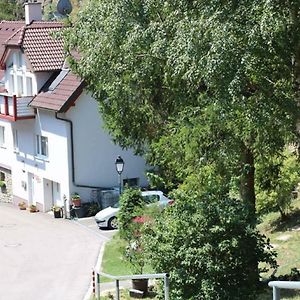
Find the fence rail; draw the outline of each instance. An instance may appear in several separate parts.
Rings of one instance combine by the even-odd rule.
[[[95,272],[97,280],[97,295],[96,300],[100,300],[100,284],[101,284],[100,280],[100,276],[101,276],[115,280],[116,292],[116,300],[120,300],[120,296],[119,281],[121,280],[142,279],[163,279],[164,281],[164,298],[165,300],[169,300],[169,275],[168,273],[148,274],[134,275],[116,276],[102,272],[99,272],[95,270],[94,272]]]
[[[300,291],[300,281],[272,281],[268,283],[269,287],[272,287],[273,289],[273,300],[280,300],[280,289],[299,289]]]

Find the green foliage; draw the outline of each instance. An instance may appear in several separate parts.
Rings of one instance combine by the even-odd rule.
[[[288,212],[293,198],[292,191],[295,191],[300,181],[300,165],[296,154],[286,150],[283,154],[275,157],[267,164],[262,165],[258,165],[257,174],[260,184],[258,187],[259,191],[257,194],[257,210],[262,213],[270,211],[279,211],[282,217],[284,218]]]
[[[1,181],[0,179],[0,188],[5,188],[6,186],[6,185],[5,181]]]
[[[106,126],[116,141],[123,147],[133,146],[138,151],[147,152],[148,163],[158,167],[158,177],[152,176],[156,184],[158,179],[172,189],[198,174],[200,169],[207,165],[213,168],[216,175],[224,179],[221,185],[235,181],[245,200],[255,200],[253,177],[255,161],[273,155],[282,149],[288,141],[297,140],[295,127],[299,114],[297,87],[300,70],[299,31],[300,17],[298,2],[257,0],[253,1],[195,1],[179,0],[175,1],[150,1],[90,0],[79,14],[73,28],[67,28],[65,32],[66,49],[72,69],[86,81],[87,88],[98,101]],[[71,56],[72,50],[77,50],[81,55],[78,61]],[[239,182],[231,179],[240,178]]]
[[[23,18],[24,14],[22,6],[20,1],[16,0],[1,0],[0,3],[0,20],[19,20]]]
[[[144,201],[141,195],[141,191],[137,189],[129,188],[123,192],[120,198],[120,209],[118,213],[118,220],[120,237],[121,237],[125,240],[126,244],[123,250],[125,260],[127,260],[131,265],[133,272],[137,274],[141,274],[145,265],[145,258],[144,251],[141,238],[141,227],[144,225],[141,223],[133,221],[135,217],[143,215],[143,209],[145,205]]]
[[[128,241],[130,241],[132,237],[132,232],[134,231],[133,226],[132,219],[137,216],[141,215],[141,211],[144,206],[144,202],[140,190],[132,188],[127,188],[129,189],[125,189],[120,198],[120,209],[118,213],[118,218],[119,232],[121,237]]]
[[[246,206],[240,201],[226,198],[220,200],[210,196],[203,197],[178,194],[175,203],[164,211],[162,217],[157,219],[155,224],[147,225],[143,235],[148,257],[155,272],[169,272],[171,281],[171,299],[177,300],[186,299],[212,299],[256,299],[255,295],[257,280],[256,276],[258,271],[256,262],[264,262],[275,268],[274,252],[270,251],[270,246],[266,240],[253,226],[249,225],[249,212]]]

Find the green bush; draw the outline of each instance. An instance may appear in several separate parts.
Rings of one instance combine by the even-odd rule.
[[[263,236],[253,226],[249,225],[249,213],[247,207],[238,200],[230,199],[216,199],[211,196],[201,197],[177,194],[174,204],[166,209],[154,224],[146,224],[143,233],[143,241],[148,259],[155,272],[170,272],[171,292],[171,300],[189,300],[200,299],[211,300],[220,299],[224,300],[243,299],[254,299],[260,271],[267,271],[258,269],[258,262],[264,262],[266,266],[276,267],[275,253],[270,250],[270,246]]]
[[[118,217],[119,231],[121,237],[126,240],[131,240],[132,234],[133,229],[129,228],[132,227],[132,219],[135,217],[140,215],[142,210],[144,206],[144,202],[139,189],[129,188],[123,192],[120,198],[120,209],[118,213]]]
[[[257,200],[257,211],[261,213],[273,211],[279,211],[282,218],[285,218],[290,208],[293,197],[292,193],[296,188],[300,180],[300,165],[297,159],[296,155],[286,150],[283,155],[273,159],[268,166],[263,166],[265,167],[258,166],[257,171],[258,177],[263,184],[258,187]],[[265,169],[272,170],[276,170],[276,172],[269,172]]]
[[[120,209],[118,215],[119,230],[120,236],[125,242],[125,245],[122,250],[124,259],[129,262],[133,273],[138,274],[142,274],[145,263],[145,254],[143,244],[142,245],[141,233],[143,225],[143,218],[145,204],[143,199],[141,195],[141,190],[129,188],[124,191],[120,198]]]
[[[1,181],[0,179],[0,188],[5,188],[6,186],[6,185],[5,181]]]

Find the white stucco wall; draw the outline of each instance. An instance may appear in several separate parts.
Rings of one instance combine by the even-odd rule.
[[[11,122],[4,120],[0,119],[0,126],[4,127],[5,143],[3,146],[0,146],[0,165],[10,167],[11,169],[13,158],[12,148],[13,142],[12,131],[11,126]]]
[[[39,110],[35,120],[29,120],[19,121],[13,124],[14,128],[18,130],[19,152],[14,154],[12,176],[13,174],[13,187],[14,195],[33,203],[38,202],[42,204],[46,203],[46,210],[50,209],[52,204],[63,205],[63,195],[69,195],[69,169],[67,132],[65,123],[55,119],[55,113],[43,110]],[[36,134],[48,137],[48,150],[49,154],[47,158],[43,158],[36,155]],[[60,190],[61,198],[55,203],[51,203],[52,195],[52,190],[51,181],[60,183]],[[26,182],[26,189],[22,183],[22,182]]]
[[[0,148],[0,164],[8,166],[12,169],[12,183],[13,193],[16,199],[23,199],[34,204],[39,203],[44,206],[44,210],[49,210],[53,204],[63,205],[63,196],[69,197],[72,193],[77,192],[81,195],[83,201],[90,201],[93,187],[105,188],[118,187],[118,176],[114,164],[117,156],[121,155],[125,162],[124,172],[121,179],[134,178],[139,178],[139,186],[147,186],[147,181],[144,175],[145,169],[145,163],[143,158],[134,155],[132,151],[125,151],[111,141],[110,137],[102,127],[103,123],[98,111],[97,102],[84,92],[66,114],[59,114],[59,117],[71,120],[73,124],[75,183],[72,182],[71,140],[69,123],[55,118],[55,112],[39,109],[35,119],[12,122],[0,119],[0,126],[5,126],[5,148]],[[36,135],[48,137],[48,157],[41,157],[36,155]],[[13,129],[18,131],[18,152],[13,149]],[[79,187],[80,185],[94,186],[90,188]],[[54,187],[56,192],[55,197],[53,191]]]
[[[125,163],[124,170],[122,174],[122,179],[131,178],[139,178],[139,186],[147,186],[147,181],[145,177],[145,162],[143,158],[134,155],[132,151],[127,151],[123,150],[118,146],[113,143],[109,135],[103,130],[103,122],[98,111],[98,106],[96,101],[84,92],[75,103],[75,106],[71,107],[65,117],[73,121],[74,143],[75,167],[76,184],[90,185],[108,188],[113,186],[118,187],[118,175],[115,169],[115,161],[118,155],[121,155]],[[74,191],[79,190],[74,186]]]

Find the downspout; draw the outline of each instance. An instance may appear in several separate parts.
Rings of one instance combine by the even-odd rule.
[[[67,122],[70,126],[70,134],[71,142],[70,140],[71,148],[71,162],[72,176],[72,180],[73,184],[77,187],[90,188],[95,188],[105,190],[107,190],[107,188],[105,188],[97,186],[84,185],[82,184],[76,183],[75,168],[75,162],[74,149],[74,145],[73,128],[73,124],[71,120],[62,118],[58,116],[58,112],[55,112],[55,118],[62,121]]]

